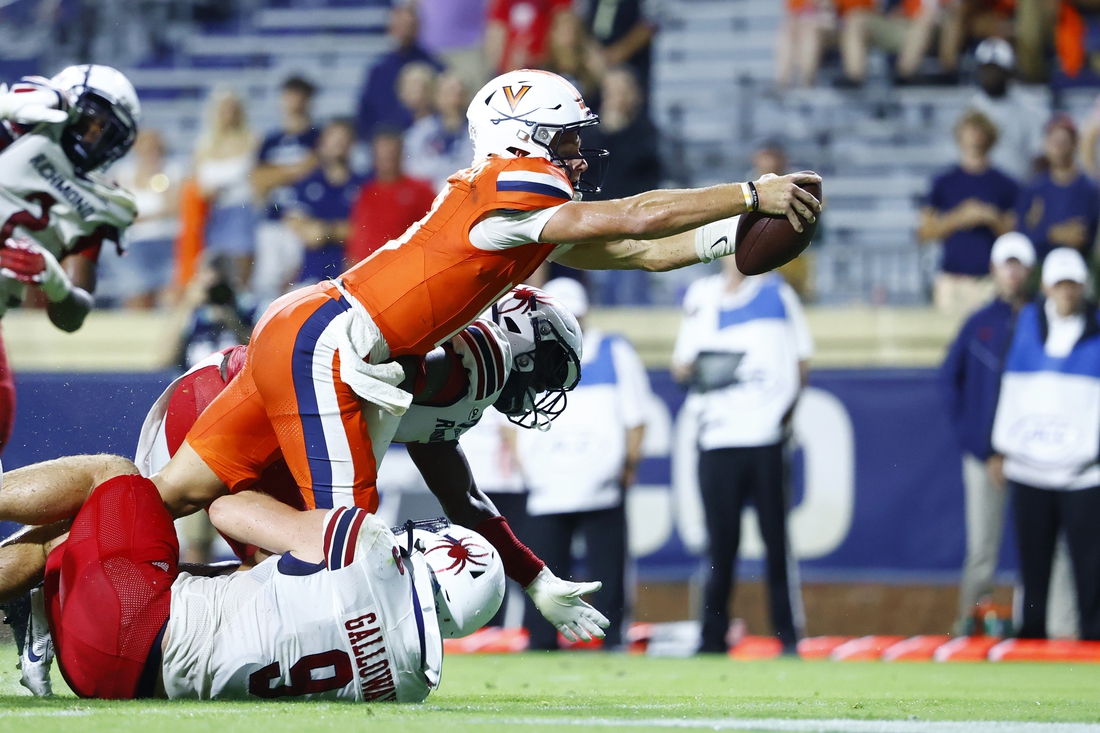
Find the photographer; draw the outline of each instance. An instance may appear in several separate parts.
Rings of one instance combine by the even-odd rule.
[[[186,370],[210,354],[233,346],[247,343],[253,326],[254,312],[240,302],[238,295],[239,287],[236,282],[234,264],[228,256],[221,255],[206,263],[195,276],[181,300],[177,312],[180,336],[174,361],[178,368]]]

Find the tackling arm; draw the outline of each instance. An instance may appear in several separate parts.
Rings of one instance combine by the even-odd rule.
[[[257,546],[274,554],[293,553],[297,558],[306,562],[322,562],[325,558],[323,544],[323,523],[327,510],[315,510],[303,512],[287,505],[268,495],[253,491],[244,491],[222,496],[209,505],[208,509],[211,522],[218,530],[237,541]]]
[[[593,637],[602,638],[609,623],[605,617],[583,600],[582,596],[600,590],[601,583],[574,583],[557,578],[530,550],[516,539],[506,521],[476,485],[458,442],[407,444],[410,456],[420,471],[430,489],[440,502],[449,519],[456,523],[473,529],[490,541],[500,554],[507,575],[522,585],[543,616],[555,626],[567,639],[588,641]]]
[[[628,198],[602,202],[574,202],[561,206],[542,229],[541,241],[577,245],[557,258],[562,264],[582,269],[639,269],[651,271],[666,271],[732,254],[736,237],[732,227],[735,217],[752,210],[748,184],[736,183],[694,190],[652,191]],[[813,222],[822,205],[798,184],[820,183],[821,178],[814,173],[804,172],[785,176],[766,176],[755,182],[759,203],[755,210],[771,215],[786,216],[797,231],[802,231],[802,220]]]

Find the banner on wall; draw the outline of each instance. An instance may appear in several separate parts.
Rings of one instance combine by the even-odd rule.
[[[815,371],[795,413],[791,446],[792,546],[807,577],[877,578],[887,576],[936,579],[956,575],[964,559],[965,533],[960,459],[937,390],[934,370],[823,370]],[[17,417],[13,438],[2,458],[7,470],[63,455],[103,452],[132,456],[146,411],[174,375],[162,374],[25,374],[17,376]],[[646,458],[639,471],[639,483],[628,496],[630,547],[643,577],[687,578],[698,570],[706,538],[695,473],[693,404],[664,370],[650,373],[654,395],[646,437]],[[415,483],[398,452],[386,458],[387,476],[397,483],[404,481],[402,508],[439,511],[415,496]],[[742,556],[751,562],[763,556],[763,547],[751,508],[742,516]],[[1001,569],[1016,566],[1011,537],[1006,537]],[[380,513],[396,512],[396,503],[387,499],[386,484],[382,483],[384,496]]]

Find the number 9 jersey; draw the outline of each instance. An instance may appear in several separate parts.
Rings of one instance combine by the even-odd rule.
[[[164,688],[169,698],[203,699],[292,698],[356,701],[420,702],[440,683],[442,644],[429,570],[421,552],[403,554],[393,533],[376,517],[360,509],[339,508],[329,511],[324,524],[326,561],[309,565],[288,554],[270,558],[251,570],[221,577],[201,578],[182,573],[172,586],[170,619],[162,665]]]

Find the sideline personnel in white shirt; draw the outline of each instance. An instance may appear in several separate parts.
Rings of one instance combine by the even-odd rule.
[[[1059,531],[1065,531],[1077,593],[1080,639],[1100,641],[1100,537],[1095,529],[1100,521],[1100,325],[1096,303],[1085,298],[1088,269],[1079,251],[1057,247],[1047,255],[1042,268],[1043,299],[1024,307],[1018,318],[1004,369],[992,436],[993,449],[1004,455],[1003,472],[1013,496],[1023,592],[1022,621],[1017,636],[1021,638],[1045,638],[1047,608],[1053,558]]]
[[[683,318],[673,356],[672,373],[677,380],[690,385],[699,403],[699,478],[708,534],[709,577],[706,585],[700,653],[725,653],[742,511],[750,500],[756,508],[767,555],[767,576],[773,629],[787,653],[794,653],[804,622],[797,568],[790,552],[787,521],[790,503],[785,446],[792,412],[805,382],[813,344],[798,297],[778,273],[746,278],[729,257],[720,274],[695,281],[685,296]]]
[[[581,323],[584,336],[581,378],[577,387],[568,394],[568,408],[555,420],[548,431],[524,430],[518,434],[518,453],[529,492],[525,540],[554,573],[570,578],[573,561],[571,552],[574,536],[579,533],[585,538],[587,574],[602,579],[604,589],[593,595],[590,602],[611,620],[602,646],[612,650],[621,647],[626,603],[625,582],[627,543],[624,495],[634,481],[642,452],[645,406],[650,390],[648,378],[639,356],[624,338],[588,327],[583,320],[589,304],[583,287],[575,280],[560,277],[545,284],[544,290],[558,299]],[[531,649],[557,649],[557,631],[529,606],[527,613]]]

